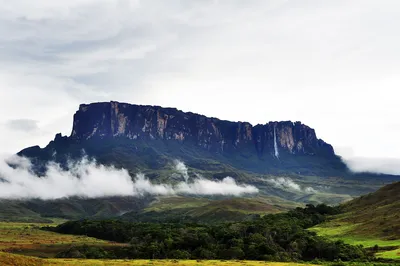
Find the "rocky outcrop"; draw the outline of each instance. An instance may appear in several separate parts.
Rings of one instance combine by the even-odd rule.
[[[288,155],[308,155],[335,156],[332,146],[317,138],[315,130],[299,122],[293,123],[289,121],[281,122],[270,122],[264,125],[253,126],[249,123],[225,121],[192,113],[186,113],[173,108],[164,108],[157,106],[144,106],[115,102],[103,102],[105,103],[82,104],[74,116],[73,128],[70,139],[78,142],[95,138],[99,139],[114,138],[126,138],[134,141],[140,139],[174,141],[194,144],[202,148],[213,152],[224,153],[253,149],[260,156],[269,155],[276,157],[283,154]]]

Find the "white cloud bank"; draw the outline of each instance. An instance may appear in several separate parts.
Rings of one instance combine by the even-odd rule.
[[[28,159],[16,156],[10,158],[0,160],[0,177],[4,180],[0,185],[0,198],[15,199],[21,199],[38,198],[46,200],[76,196],[81,197],[94,198],[108,196],[142,196],[146,194],[157,195],[191,194],[202,195],[228,195],[237,196],[249,193],[257,193],[258,189],[254,186],[237,184],[232,178],[227,177],[220,181],[216,181],[208,180],[202,177],[197,177],[191,182],[181,182],[176,185],[164,184],[153,184],[142,174],[137,174],[133,180],[126,169],[117,169],[114,167],[101,165],[92,160],[85,159],[69,164],[69,170],[65,170],[55,163],[49,163],[46,173],[42,177],[38,178],[33,172],[31,163]],[[180,161],[179,166],[180,172],[184,178],[188,177],[186,166]],[[18,166],[12,168],[9,164]]]
[[[348,158],[343,159],[352,172],[363,172],[378,173],[382,173],[396,175],[400,175],[400,159],[390,158],[373,158],[353,157]]]
[[[318,193],[316,192],[318,191],[311,187],[307,187],[303,188],[298,184],[293,181],[292,179],[285,177],[277,177],[279,178],[269,179],[265,181],[271,184],[275,187],[281,189],[299,192],[309,193],[313,194],[314,193]]]

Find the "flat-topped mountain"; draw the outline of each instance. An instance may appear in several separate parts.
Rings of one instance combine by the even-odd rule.
[[[316,137],[315,130],[299,122],[270,122],[263,125],[252,125],[247,122],[231,122],[192,113],[186,113],[173,108],[164,108],[157,106],[145,106],[114,102],[101,102],[103,103],[82,104],[74,116],[73,128],[70,137],[62,137],[60,133],[47,147],[41,149],[37,146],[25,149],[18,154],[35,159],[38,162],[55,159],[62,162],[64,157],[74,158],[81,155],[83,148],[87,154],[96,158],[103,163],[115,164],[132,170],[138,168],[158,168],[166,164],[165,159],[174,157],[183,159],[196,167],[205,160],[211,159],[241,169],[262,173],[288,172],[312,175],[331,175],[338,171],[347,171],[346,167],[335,153],[331,145]],[[118,161],[116,157],[118,152]]]
[[[289,121],[285,122],[270,122],[264,125],[257,125],[253,127],[250,123],[225,121],[196,114],[183,112],[176,109],[153,106],[143,106],[114,102],[106,103],[97,103],[81,106],[74,116],[73,130],[70,138],[77,141],[97,138],[101,139],[123,137],[133,140],[140,139],[152,140],[156,139],[176,141],[182,143],[189,142],[210,151],[220,153],[237,151],[246,146],[253,146],[258,155],[270,155],[278,158],[280,153],[334,156],[334,152],[332,146],[317,138],[313,129],[299,122],[293,123]]]
[[[315,130],[299,122],[272,122],[254,126],[247,122],[231,122],[192,113],[186,113],[173,108],[164,108],[157,106],[144,106],[113,102],[82,104],[74,116],[71,136],[63,136],[59,133],[44,149],[36,146],[22,150],[19,154],[31,159],[34,172],[45,175],[48,162],[53,161],[66,168],[70,167],[69,161],[80,160],[84,155],[95,159],[99,163],[127,169],[133,179],[138,172],[144,173],[153,183],[174,184],[182,181],[182,176],[177,176],[176,159],[183,161],[188,167],[186,174],[192,178],[203,177],[209,180],[221,180],[228,176],[240,183],[252,184],[258,188],[259,193],[248,197],[256,200],[239,199],[233,202],[247,213],[250,205],[259,204],[255,202],[260,197],[273,205],[278,210],[298,206],[298,204],[323,202],[335,205],[356,196],[374,191],[386,183],[399,180],[399,176],[388,176],[368,174],[353,174],[335,153],[331,145],[317,138]],[[30,217],[48,216],[65,217],[84,217],[113,216],[132,211],[135,218],[150,202],[157,211],[157,202],[151,194],[148,198],[130,198],[118,197],[114,199],[76,199],[71,206],[71,199],[62,199],[54,201],[35,201],[0,202],[0,209],[6,210],[10,213],[33,213]],[[197,208],[186,208],[173,211],[168,217],[173,218],[185,216],[198,218],[197,214],[207,210],[209,217],[215,217],[215,209]],[[204,198],[200,197],[202,201],[215,200],[212,204],[223,204],[221,211],[226,207],[225,197],[210,196]],[[158,212],[144,215],[142,219],[157,219],[165,214]],[[191,201],[185,194],[182,200],[184,206]],[[195,196],[193,200],[198,203],[200,199]]]

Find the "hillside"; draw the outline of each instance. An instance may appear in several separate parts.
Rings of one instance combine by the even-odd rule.
[[[208,223],[233,222],[251,220],[263,215],[284,212],[303,205],[293,202],[283,200],[279,198],[271,197],[243,198],[210,199],[206,198],[178,197],[163,197],[154,202],[149,206],[138,212],[131,212],[123,215],[121,219],[138,222],[185,222]]]
[[[108,198],[85,199],[79,198],[73,198],[53,200],[45,200],[34,199],[26,200],[0,200],[0,221],[37,222],[52,222],[48,218],[55,217],[69,219],[77,219],[85,217],[98,218],[114,217],[122,215],[123,213],[141,210],[151,202],[151,198],[119,197],[110,197]]]
[[[51,218],[55,217],[67,219],[76,219],[87,218],[98,219],[114,217],[120,217],[125,220],[145,222],[163,222],[167,221],[194,222],[208,223],[213,222],[228,222],[236,221],[251,220],[261,215],[286,211],[303,205],[292,201],[288,201],[275,197],[239,198],[224,198],[216,199],[201,197],[193,197],[174,196],[156,198],[148,197],[144,198],[126,197],[119,197],[90,199],[74,198],[44,201],[35,199],[29,200],[0,200],[0,221],[19,222],[31,222],[52,223]]]
[[[365,247],[378,247],[378,256],[383,258],[400,259],[400,181],[383,187],[377,191],[357,198],[341,205],[342,210],[342,214],[332,217],[331,221],[325,223],[317,226],[311,229],[320,235],[328,237],[332,239],[342,240],[347,243],[357,245],[361,244]]]
[[[356,224],[360,224],[354,229],[354,233],[362,235],[369,235],[381,237],[387,239],[400,239],[400,181],[383,187],[376,192],[357,198],[343,205],[345,213],[341,219],[339,220]]]

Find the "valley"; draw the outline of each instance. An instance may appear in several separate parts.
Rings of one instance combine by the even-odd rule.
[[[343,265],[395,265],[400,263],[400,238],[398,234],[399,217],[397,210],[400,182],[385,186],[377,191],[344,203],[334,208],[323,205],[314,206],[310,205],[303,209],[304,205],[272,197],[258,197],[225,199],[194,197],[159,197],[138,213],[126,213],[116,220],[101,218],[71,222],[58,218],[47,217],[46,223],[32,222],[0,222],[0,262],[4,265],[159,265],[266,265],[307,265],[305,261],[309,248],[301,247],[308,237],[322,242],[318,245],[325,259],[313,260],[313,264],[334,265],[329,256],[341,256]],[[145,261],[146,253],[134,255],[135,260],[127,260],[131,255],[125,255],[125,260],[118,257],[127,252],[134,252],[133,247],[143,245],[133,240],[145,237],[156,237],[157,241],[171,241],[163,238],[166,233],[184,247],[190,243],[183,239],[196,239],[195,235],[202,231],[214,234],[220,230],[229,238],[236,235],[239,249],[231,249],[228,254],[223,253],[224,241],[219,244],[222,254],[213,256],[227,256],[218,260],[208,257],[189,260],[192,253],[171,253],[167,256],[177,256],[173,260],[160,257]],[[260,228],[266,234],[270,234],[270,244],[282,248],[288,252],[286,256],[292,256],[297,248],[305,257],[299,260],[302,264],[290,263],[271,263],[264,260],[291,260],[295,258],[274,257],[261,259],[249,254],[251,241],[261,241],[256,245],[262,245],[264,238],[256,240],[255,235]],[[189,235],[180,240],[174,238],[179,236],[174,231]],[[241,232],[251,231],[254,236],[249,238]],[[143,250],[152,250],[148,244],[159,243],[150,241]],[[358,262],[350,262],[357,259],[353,256],[363,256]],[[319,236],[308,235],[307,231],[314,232]],[[211,243],[220,237],[217,233],[214,240],[206,240]],[[324,245],[333,245],[324,252]],[[332,250],[344,248],[338,253]],[[274,253],[279,257],[286,253]],[[241,248],[246,252],[244,256],[241,252]],[[252,261],[241,260],[246,258]],[[243,242],[238,240],[243,237]]]
[[[400,266],[400,49],[400,1],[236,0],[76,0],[68,1],[46,0],[0,0],[0,105],[0,266],[92,265],[181,266]]]

